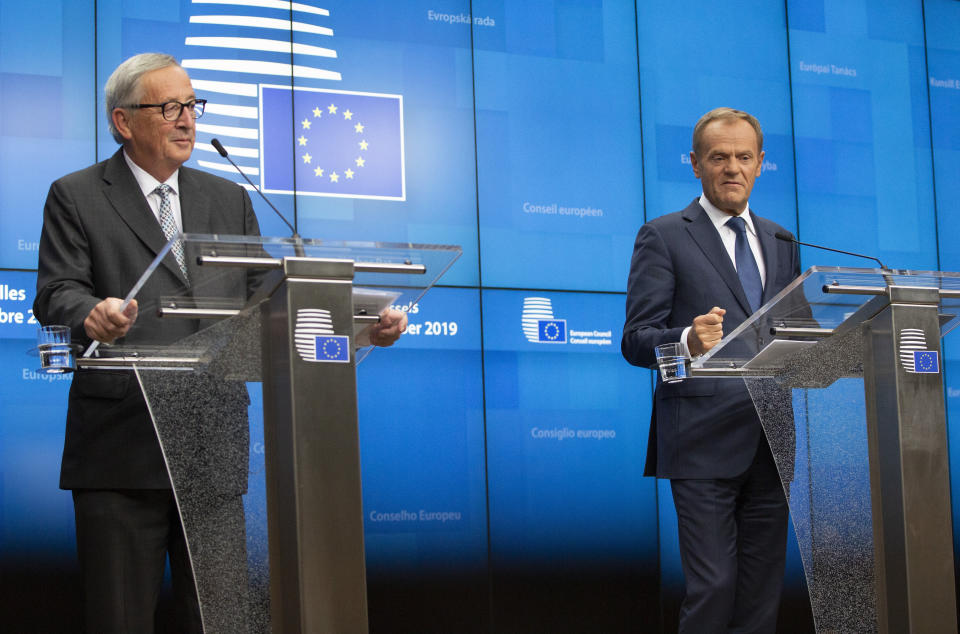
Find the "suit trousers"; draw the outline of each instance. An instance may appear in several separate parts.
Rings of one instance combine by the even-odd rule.
[[[775,633],[785,562],[786,541],[788,526],[788,508],[782,484],[766,439],[762,438],[751,466],[738,477],[726,479],[671,479],[671,487],[677,512],[681,559],[686,592],[680,611],[680,632],[703,634],[734,632],[739,633]]]
[[[156,611],[167,557],[169,553],[178,632],[202,633],[200,612],[190,560],[176,504],[171,490],[98,490],[82,489],[73,491],[78,552],[84,591],[84,612],[85,630],[90,633],[154,632]]]

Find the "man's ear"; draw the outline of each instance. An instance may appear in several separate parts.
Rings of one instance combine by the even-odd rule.
[[[695,177],[699,179],[701,177],[700,173],[699,164],[695,152],[691,151],[689,155],[691,164]]]
[[[132,132],[130,128],[130,114],[125,109],[117,107],[112,111],[111,116],[114,126],[119,133],[124,139],[128,139],[132,138]]]

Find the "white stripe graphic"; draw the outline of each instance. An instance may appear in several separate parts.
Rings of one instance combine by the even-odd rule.
[[[231,165],[227,163],[221,163],[202,160],[197,160],[198,165],[205,168],[230,173],[236,173],[236,169]],[[254,176],[259,175],[259,168],[243,166],[239,166],[239,169],[244,173],[250,176]]]
[[[185,39],[185,45],[201,46],[259,51],[289,53],[332,58],[336,58],[337,54],[335,50],[327,48],[285,41],[257,38],[229,37],[189,37]]]
[[[330,80],[341,80],[341,73],[298,65],[293,65],[285,63],[245,60],[221,59],[183,59],[181,65],[186,68],[270,75],[289,77],[292,73],[293,77]]]
[[[271,8],[285,10],[291,10],[318,15],[329,16],[328,10],[299,3],[281,0],[191,0],[195,4],[212,4],[242,6],[251,6],[265,8]]]
[[[224,147],[231,156],[237,156],[249,158],[259,158],[259,150],[256,148],[249,148],[224,145]],[[196,143],[194,149],[197,150],[220,154],[212,145],[204,143]]]
[[[902,329],[900,332],[900,359],[902,367],[909,373],[915,373],[915,361],[913,355],[914,351],[921,351],[927,348],[925,336],[922,329]]]
[[[191,79],[192,87],[198,91],[237,95],[241,96],[254,97],[258,97],[258,88],[257,84],[247,83],[218,81],[210,80]]]
[[[196,123],[196,131],[208,133],[215,136],[229,136],[238,138],[251,139],[255,140],[258,139],[258,128],[246,128],[231,126],[224,126]]]
[[[322,309],[299,309],[297,315],[294,336],[295,345],[303,361],[317,361],[316,336],[334,335],[330,312]]]
[[[307,33],[332,36],[334,31],[329,28],[296,21],[248,16],[216,15],[205,15],[201,16],[191,16],[190,23],[211,24],[260,28]]]
[[[550,298],[534,297],[524,297],[521,323],[524,334],[529,341],[534,342],[539,342],[539,328],[538,321],[544,319],[554,319],[552,304]]]
[[[244,174],[263,179],[263,166],[259,165],[261,150],[249,144],[260,140],[259,83],[265,76],[280,78],[287,83],[293,77],[305,84],[319,80],[325,83],[342,81],[341,73],[326,69],[338,63],[338,53],[330,43],[334,34],[333,24],[329,22],[330,10],[313,5],[313,1],[290,2],[286,0],[191,0],[190,35],[183,40],[194,55],[180,64],[198,77],[192,80],[194,90],[210,99],[202,122],[197,122],[196,166],[224,175],[246,189],[253,191],[216,152],[209,143],[211,138],[219,137]],[[235,54],[250,58],[245,60],[221,58]],[[234,15],[218,14],[218,5]],[[231,99],[217,98],[218,94],[237,96]],[[272,62],[279,52],[284,62]],[[294,53],[299,56],[295,65],[289,55]]]
[[[208,103],[205,108],[205,114],[214,114],[241,118],[258,119],[258,107],[241,106],[213,103]]]

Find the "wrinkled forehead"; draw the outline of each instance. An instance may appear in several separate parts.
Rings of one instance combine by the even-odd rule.
[[[749,150],[757,154],[759,145],[756,132],[748,122],[741,120],[717,120],[711,122],[704,128],[702,140],[704,150],[708,153],[714,151],[740,151]]]
[[[178,66],[170,66],[148,72],[141,77],[140,84],[143,99],[152,103],[160,103],[171,100],[186,101],[194,97],[194,93],[189,76],[185,70]]]

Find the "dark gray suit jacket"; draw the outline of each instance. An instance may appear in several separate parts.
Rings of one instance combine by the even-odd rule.
[[[167,241],[120,150],[109,159],[53,182],[46,201],[39,255],[37,292],[33,310],[42,324],[62,324],[70,326],[74,343],[89,344],[82,322],[97,303],[107,297],[124,298]],[[85,370],[76,373],[70,391],[60,487],[65,488],[169,488],[170,484],[153,427],[134,372]],[[181,167],[179,175],[180,199],[184,233],[259,235],[259,226],[246,190],[234,183],[198,170]],[[168,344],[194,333],[200,324],[189,320],[160,320],[143,302],[183,289],[184,279],[171,253],[136,297],[141,305],[136,325],[125,344]],[[233,282],[246,292],[246,276],[242,273]],[[190,264],[191,281],[205,274]]]
[[[709,216],[695,199],[686,209],[648,221],[638,233],[630,269],[622,352],[631,365],[656,367],[654,348],[660,344],[680,341],[683,329],[715,306],[724,308],[723,333],[730,333],[752,313],[734,267]],[[645,474],[665,478],[728,478],[740,475],[750,466],[763,433],[748,391],[741,379],[696,378],[666,385],[657,378]],[[766,273],[763,303],[770,300],[800,274],[798,253],[794,245],[774,238],[781,226],[751,213],[762,247]]]

